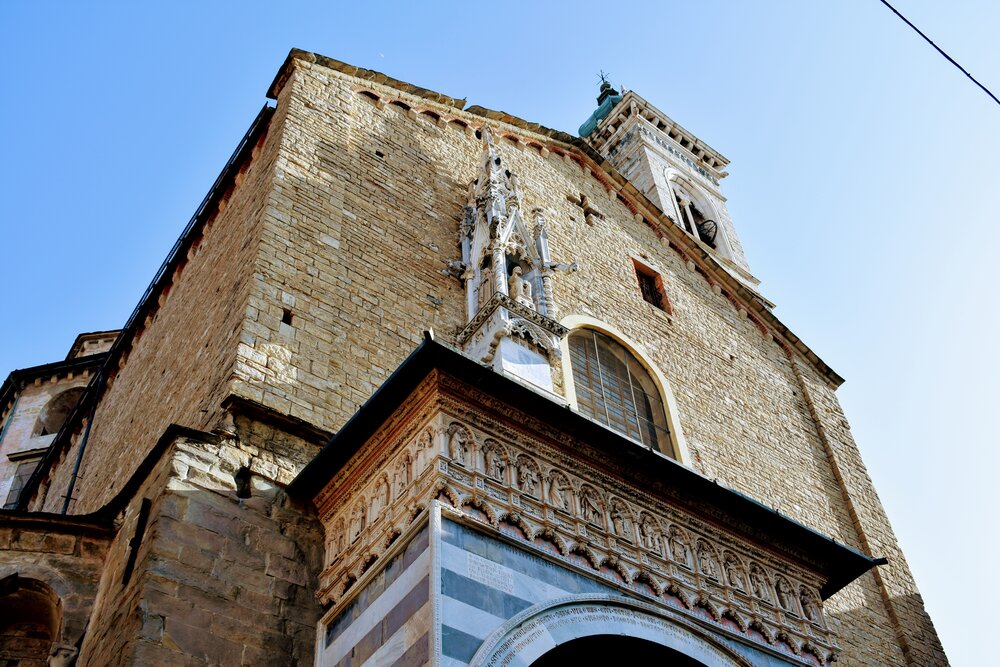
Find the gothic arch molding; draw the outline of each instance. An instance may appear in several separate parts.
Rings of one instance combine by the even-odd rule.
[[[507,621],[487,637],[469,662],[470,667],[484,667],[503,664],[529,665],[555,647],[576,639],[599,635],[619,635],[652,642],[714,667],[752,667],[747,661],[692,624],[645,603],[614,595],[588,595],[565,596],[528,608]]]
[[[561,319],[559,323],[571,331],[583,328],[595,330],[614,339],[628,350],[647,370],[656,385],[664,404],[671,442],[676,460],[691,467],[691,458],[680,421],[678,409],[670,383],[640,345],[615,326],[592,317],[573,313]],[[572,370],[570,363],[569,335],[560,339],[563,385],[566,399],[573,410],[579,410]]]

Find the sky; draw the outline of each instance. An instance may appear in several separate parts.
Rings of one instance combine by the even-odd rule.
[[[0,373],[63,358],[77,332],[120,328],[265,99],[266,89],[292,46],[316,52],[573,134],[594,108],[599,70],[610,72],[612,83],[634,90],[731,160],[722,188],[751,266],[780,318],[847,381],[838,392],[861,450],[953,665],[986,665],[996,657],[985,647],[995,631],[987,604],[1000,595],[995,573],[999,455],[997,436],[1000,319],[994,281],[1000,225],[991,197],[998,184],[1000,108],[876,0],[640,2],[355,3],[253,2],[90,3],[7,0],[0,4],[0,62],[4,63],[5,102],[0,109],[0,304]],[[990,88],[1000,92],[1000,4],[983,0],[895,0],[897,8]]]

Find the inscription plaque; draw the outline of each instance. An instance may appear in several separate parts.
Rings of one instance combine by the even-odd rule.
[[[514,581],[512,572],[498,563],[471,553],[467,553],[467,561],[468,577],[473,580],[506,593],[512,593],[514,589]]]

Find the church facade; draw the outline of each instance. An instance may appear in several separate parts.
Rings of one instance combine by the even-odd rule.
[[[28,382],[67,368],[16,371],[5,386],[1,464],[34,451],[0,523],[0,658],[31,664],[553,665],[631,659],[691,665],[940,665],[948,662],[858,452],[834,391],[843,380],[775,316],[747,262],[720,188],[728,160],[634,92],[602,87],[597,109],[575,137],[312,53],[293,50],[269,89],[272,104],[263,107],[110,349],[87,357],[78,404],[45,423],[45,446],[31,449],[11,424],[34,424],[45,401],[19,402]]]

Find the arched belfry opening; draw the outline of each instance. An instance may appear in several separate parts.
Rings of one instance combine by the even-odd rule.
[[[531,667],[561,667],[572,664],[576,667],[603,667],[624,662],[633,665],[661,665],[673,667],[707,667],[704,663],[665,646],[649,640],[619,635],[603,634],[579,638],[560,644],[531,663]]]

